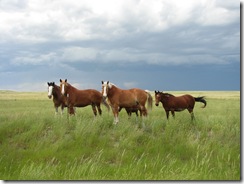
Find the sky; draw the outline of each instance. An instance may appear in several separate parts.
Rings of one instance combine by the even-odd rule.
[[[78,0],[0,0],[0,90],[29,91],[47,91],[47,82],[54,82],[59,85],[59,79],[67,79],[69,83],[80,89],[86,89],[90,88],[101,90],[101,81],[110,81],[122,89],[126,89],[135,87],[149,90],[178,91],[240,90],[240,1],[234,0],[186,0],[182,1],[176,0]]]

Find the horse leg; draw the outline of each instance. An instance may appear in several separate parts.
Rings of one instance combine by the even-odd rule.
[[[195,120],[194,113],[193,114],[193,109],[188,109],[188,110],[191,115],[191,121]]]
[[[128,114],[131,119],[132,112],[130,111],[129,110]]]
[[[132,114],[130,110],[125,108],[128,116],[128,120],[129,119],[131,118],[131,114]]]
[[[58,106],[55,106],[55,115],[59,114],[58,113]]]
[[[145,108],[146,107],[141,105],[140,108],[142,112],[143,117],[144,116],[147,116],[147,109]]]
[[[96,105],[100,116],[101,114],[102,116],[102,111],[100,105],[101,104],[98,104]]]
[[[191,121],[195,120],[195,117],[193,111],[189,114],[191,114]]]
[[[95,117],[97,114],[97,112],[95,104],[92,104],[92,109]]]
[[[169,111],[165,111],[166,113],[167,121],[169,118]]]
[[[138,110],[135,111],[137,118],[138,116]]]
[[[145,120],[147,116],[147,108],[146,110],[145,105],[140,105],[139,107],[141,114],[139,114],[143,116],[141,116],[142,118],[142,127],[145,127],[144,119]]]
[[[70,115],[75,115],[75,113],[73,105],[69,105],[68,110]]]
[[[114,114],[114,124],[117,124],[119,122],[118,113],[119,112],[115,113]]]
[[[114,116],[114,124],[117,124],[119,121],[118,115],[119,113],[119,108],[120,107],[116,106],[112,108]]]
[[[175,117],[175,112],[173,111],[171,111],[171,113],[173,117],[174,119]]]
[[[63,115],[64,107],[64,105],[61,105],[61,115]]]

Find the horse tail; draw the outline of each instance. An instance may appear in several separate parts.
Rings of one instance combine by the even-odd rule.
[[[147,107],[150,112],[152,109],[153,104],[152,106],[153,103],[153,99],[150,93],[150,91],[146,90],[144,91],[146,92],[148,97],[147,98]]]
[[[206,97],[203,96],[201,97],[194,98],[196,102],[201,102],[205,105],[201,108],[205,108],[207,104],[206,100],[204,98]]]

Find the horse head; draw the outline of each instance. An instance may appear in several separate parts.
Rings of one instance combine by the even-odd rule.
[[[102,94],[104,99],[106,99],[108,95],[109,89],[111,89],[113,85],[113,84],[108,81],[104,82],[105,81],[101,81],[102,83]]]
[[[161,94],[163,93],[159,91],[157,91],[155,89],[155,105],[158,106],[160,101],[162,100]]]
[[[106,99],[107,98],[108,88],[109,81],[103,82],[105,81],[101,81],[102,85],[102,94],[104,99]]]
[[[53,90],[55,83],[56,82],[49,82],[51,83],[47,82],[48,86],[48,97],[50,100],[53,94]]]
[[[61,93],[62,95],[66,95],[67,93],[67,85],[68,87],[67,79],[64,80],[60,79],[60,87]]]

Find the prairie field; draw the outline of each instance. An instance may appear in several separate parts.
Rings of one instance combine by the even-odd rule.
[[[171,115],[168,122],[161,104],[157,108],[154,104],[147,118],[142,119],[133,114],[130,120],[124,109],[119,114],[120,123],[113,125],[113,116],[112,111],[108,112],[102,105],[103,114],[94,118],[91,106],[83,108],[77,108],[75,116],[67,116],[67,108],[63,115],[54,113],[53,101],[47,98],[47,92],[22,92],[0,91],[0,180],[7,180],[241,180],[241,137],[240,91],[173,91],[168,93],[179,95],[188,93],[196,97],[205,95],[207,102],[206,108],[201,108],[202,104],[197,102],[194,109],[195,121],[191,122],[190,115],[187,110],[175,113],[175,120]]]

